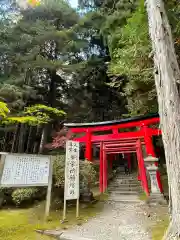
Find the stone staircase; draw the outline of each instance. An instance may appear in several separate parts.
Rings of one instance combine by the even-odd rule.
[[[126,175],[119,173],[113,181],[109,184],[108,189],[109,195],[110,193],[109,201],[114,202],[124,202],[128,203],[136,202],[140,202],[139,195],[142,191],[142,189],[139,182],[137,180],[137,175],[134,174]]]

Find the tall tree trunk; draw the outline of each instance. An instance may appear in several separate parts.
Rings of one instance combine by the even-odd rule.
[[[171,30],[165,10],[163,0],[146,0],[147,9],[149,22],[149,30],[152,42],[153,49],[154,53],[155,75],[155,80],[158,98],[159,107],[159,111],[161,122],[162,135],[164,146],[166,158],[167,170],[172,204],[172,214],[171,223],[168,230],[167,235],[163,238],[171,240],[178,239],[180,232],[180,162],[180,100],[178,91],[177,84],[180,80],[180,72],[175,52],[172,36]]]
[[[35,141],[34,139],[34,144],[32,152],[35,154],[36,153],[39,151],[39,141],[40,143],[39,138],[40,134],[42,134],[42,126],[37,126],[36,131],[36,133],[34,137]]]
[[[17,140],[19,127],[19,124],[17,124],[14,132],[12,144],[11,148],[11,152],[12,154],[15,150],[15,148]]]
[[[55,107],[56,95],[56,88],[57,82],[60,78],[61,80],[60,75],[59,77],[56,73],[56,71],[52,70],[54,71],[50,71],[49,73],[51,80],[49,88],[48,102],[51,107]]]
[[[24,149],[23,148],[24,143],[24,139],[25,125],[23,124],[21,124],[20,129],[19,138],[18,149],[18,153],[22,153]]]
[[[56,99],[56,94],[57,88],[56,90],[57,82],[61,80],[61,77],[57,75],[55,70],[52,71],[49,71],[50,78],[51,78],[49,91],[48,98],[48,102],[49,106],[54,107],[55,107]],[[42,133],[41,138],[39,149],[39,153],[42,154],[44,150],[44,147],[47,142],[47,137],[50,132],[52,128],[52,127],[51,123],[48,123],[48,124],[44,126]]]
[[[41,139],[39,147],[39,154],[42,154],[44,150],[44,147],[47,141],[48,126],[46,125],[45,125],[42,131]]]
[[[3,147],[2,151],[5,152],[6,152],[7,143],[5,142],[7,142],[8,132],[9,131],[5,131],[5,134],[3,140]]]
[[[27,154],[29,151],[32,138],[33,127],[31,125],[29,128],[29,132],[27,141],[26,152]]]

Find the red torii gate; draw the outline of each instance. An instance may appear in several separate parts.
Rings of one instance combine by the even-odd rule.
[[[141,180],[141,184],[147,196],[149,193],[148,185],[142,150],[142,145],[144,145],[146,150],[147,155],[151,155],[155,157],[155,153],[152,141],[152,137],[161,134],[161,130],[157,128],[151,128],[150,124],[151,125],[158,124],[160,119],[158,114],[154,114],[154,115],[138,117],[114,121],[110,121],[93,123],[69,123],[63,124],[67,127],[71,129],[72,133],[84,133],[84,136],[73,139],[81,143],[85,143],[86,147],[85,152],[85,158],[89,161],[93,161],[92,156],[92,148],[93,144],[100,147],[100,154],[99,159],[100,163],[99,176],[99,180],[100,192],[106,191],[107,187],[107,170],[108,166],[107,159],[107,155],[119,153],[127,154],[128,159],[128,154],[135,152],[137,155],[139,174],[139,180]],[[157,172],[157,180],[160,191],[163,192],[163,190],[159,172]],[[136,131],[122,132],[118,131],[125,128],[135,128],[135,127],[139,129]],[[112,131],[104,135],[94,135],[98,132],[106,132]]]

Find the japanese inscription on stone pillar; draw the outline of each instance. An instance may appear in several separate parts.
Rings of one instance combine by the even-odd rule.
[[[151,189],[152,193],[159,193],[159,191],[156,175],[156,171],[152,171],[150,172],[151,184]]]
[[[78,199],[79,197],[79,142],[73,141],[67,141],[66,144],[66,155],[65,174],[65,199],[67,200]]]

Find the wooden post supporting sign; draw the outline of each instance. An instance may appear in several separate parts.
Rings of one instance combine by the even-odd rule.
[[[49,215],[50,209],[51,198],[52,186],[52,182],[53,168],[53,164],[52,157],[50,157],[49,170],[48,186],[47,191],[46,201],[45,214],[45,218],[46,220]]]

